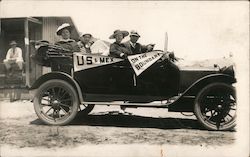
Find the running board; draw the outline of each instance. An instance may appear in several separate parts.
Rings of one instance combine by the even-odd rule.
[[[149,107],[164,108],[168,108],[169,106],[177,101],[181,98],[181,95],[170,98],[171,99],[167,99],[169,100],[155,101],[149,103],[137,102],[121,101],[113,101],[109,102],[105,101],[101,102],[100,101],[96,102],[92,101],[84,101],[80,103],[82,104],[88,104],[101,105],[105,105],[109,106],[112,105],[121,106],[125,106],[130,107],[128,106],[135,107]],[[183,98],[193,99],[196,97],[194,96],[183,96]]]
[[[114,101],[112,102],[81,102],[81,104],[88,104],[103,105],[108,105],[108,106],[110,105],[125,106],[143,107],[157,107],[161,108],[159,107],[167,108],[170,103],[171,105],[171,102],[165,101],[160,101],[148,103],[138,103],[130,102],[118,101]]]

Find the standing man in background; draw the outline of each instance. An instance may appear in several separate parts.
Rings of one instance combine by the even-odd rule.
[[[9,45],[12,47],[7,51],[6,57],[7,58],[3,60],[5,61],[3,61],[7,70],[7,75],[12,75],[13,73],[13,67],[17,66],[19,70],[22,70],[23,66],[23,64],[22,49],[18,47],[17,48],[17,44],[15,40],[11,41]]]

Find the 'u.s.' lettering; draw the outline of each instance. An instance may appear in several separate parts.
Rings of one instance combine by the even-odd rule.
[[[77,65],[81,66],[86,65],[99,64],[103,64],[110,63],[114,62],[114,58],[108,57],[101,57],[85,56],[77,56]]]
[[[86,58],[87,62],[87,66],[88,65],[92,64],[92,56],[87,56]]]
[[[82,56],[77,56],[77,64],[80,65],[84,65],[84,57]]]

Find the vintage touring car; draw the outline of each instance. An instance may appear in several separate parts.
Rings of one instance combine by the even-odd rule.
[[[51,125],[65,125],[69,123],[74,119],[76,115],[86,115],[91,112],[95,105],[119,105],[127,108],[131,107],[135,108],[140,107],[167,108],[169,112],[191,112],[195,114],[199,122],[208,130],[230,130],[235,126],[236,114],[236,93],[233,84],[236,83],[233,66],[221,68],[215,67],[212,69],[182,69],[176,65],[173,60],[175,58],[162,51],[153,51],[142,54],[132,55],[125,59],[111,57],[94,54],[87,54],[73,53],[60,47],[44,42],[39,42],[36,55],[33,57],[37,63],[46,66],[52,67],[52,72],[46,74],[42,76],[32,85],[31,89],[35,89],[35,93],[33,102],[35,111],[38,117],[45,123]]]

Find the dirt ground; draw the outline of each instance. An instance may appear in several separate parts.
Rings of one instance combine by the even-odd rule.
[[[173,145],[213,146],[221,146],[230,145],[235,142],[235,131],[227,132],[209,131],[202,129],[194,116],[184,116],[179,113],[169,113],[166,109],[140,108],[135,109],[129,108],[125,110],[133,115],[127,115],[112,113],[110,111],[118,111],[121,109],[117,106],[112,107],[104,106],[95,106],[94,110],[88,116],[75,119],[70,125],[64,126],[48,126],[43,124],[37,117],[34,111],[32,102],[26,101],[18,101],[10,103],[10,102],[6,100],[0,102],[0,141],[1,147],[8,146],[12,146],[16,148],[28,148],[32,147],[39,148],[72,148],[84,145],[91,145],[130,144],[162,145],[166,144]]]

